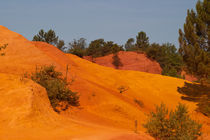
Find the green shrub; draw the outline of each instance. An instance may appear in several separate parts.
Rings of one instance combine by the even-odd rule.
[[[68,85],[66,78],[62,78],[62,73],[60,72],[55,71],[55,66],[51,65],[52,66],[44,66],[39,69],[39,71],[37,68],[36,72],[31,75],[31,79],[36,82],[42,86],[46,88],[50,102],[53,108],[56,112],[59,112],[60,108],[61,110],[65,110],[70,106],[68,105],[75,106],[79,106],[79,97],[76,92],[72,92],[68,87],[69,83]]]
[[[193,120],[192,121],[189,115],[188,116],[187,108],[185,105],[181,104],[179,104],[175,110],[176,111],[171,111],[169,114],[168,110],[164,104],[160,104],[162,105],[156,107],[156,112],[151,112],[149,116],[148,120],[144,126],[149,134],[157,139],[164,140],[193,140],[197,139],[197,137],[201,135],[201,129],[202,125]]]
[[[182,68],[182,59],[177,50],[175,46],[169,43],[163,44],[161,45],[154,43],[147,48],[145,52],[146,52],[147,56],[152,59],[157,61],[160,65],[162,69],[162,74],[165,75],[175,77],[180,77],[180,73]]]
[[[144,107],[144,103],[140,100],[136,99],[134,99],[134,101],[138,106],[143,107]]]
[[[117,70],[120,66],[123,66],[123,64],[122,64],[118,55],[119,54],[114,54],[112,58],[113,60],[112,64],[114,65]]]
[[[123,86],[119,86],[121,87],[118,87],[119,92],[122,93],[128,90],[128,87]]]
[[[0,56],[4,56],[6,54],[3,52],[1,52],[3,50],[5,50],[8,45],[9,44],[5,44],[1,46],[0,47],[0,52]]]
[[[123,47],[122,46],[117,44],[112,41],[104,41],[104,39],[99,39],[95,40],[90,42],[92,43],[90,43],[88,48],[86,50],[86,55],[94,57],[98,57],[105,56],[109,54],[116,53],[120,51],[123,51]]]

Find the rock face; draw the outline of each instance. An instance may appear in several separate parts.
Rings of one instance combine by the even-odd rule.
[[[121,66],[117,69],[124,70],[132,70],[146,72],[156,74],[161,74],[162,70],[159,64],[155,61],[148,59],[144,53],[130,52],[121,51],[118,53],[118,57],[119,57],[121,62],[123,66]],[[89,56],[85,56],[84,59],[91,61],[100,65],[114,68],[116,67],[112,64],[113,60],[113,54],[111,54],[103,57],[101,57],[93,58]]]

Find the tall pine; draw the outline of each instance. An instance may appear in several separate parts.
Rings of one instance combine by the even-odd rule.
[[[179,51],[186,65],[188,72],[196,76],[200,79],[209,79],[210,77],[210,0],[206,0],[202,1],[199,0],[196,5],[196,12],[192,9],[187,11],[187,15],[186,20],[184,26],[184,33],[180,28],[179,31],[179,39],[180,47]]]

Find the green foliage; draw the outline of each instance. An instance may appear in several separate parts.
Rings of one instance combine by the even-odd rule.
[[[68,105],[74,106],[78,106],[79,104],[79,97],[76,92],[72,92],[68,87],[68,84],[66,80],[62,78],[62,73],[60,72],[55,71],[55,66],[51,65],[53,66],[45,66],[40,68],[39,71],[37,68],[36,72],[31,75],[31,79],[36,82],[42,86],[46,88],[48,95],[50,101],[53,108],[56,112],[59,112],[59,109],[65,110],[70,106]]]
[[[64,40],[60,40],[56,43],[58,44],[56,45],[58,49],[63,51],[67,48],[65,46],[64,48],[65,44]]]
[[[86,43],[86,39],[82,38],[81,38],[78,40],[74,39],[73,41],[69,43],[70,48],[68,48],[70,49],[66,52],[71,53],[80,57],[83,57],[86,53],[86,48],[87,44]]]
[[[145,50],[148,48],[149,44],[149,37],[147,37],[146,33],[142,31],[141,32],[140,31],[136,37],[136,46],[138,49]]]
[[[136,50],[136,48],[134,42],[135,41],[134,38],[129,38],[126,43],[125,46],[125,50],[128,51],[132,51]]]
[[[201,134],[201,129],[202,125],[191,119],[189,115],[188,114],[187,108],[185,105],[181,104],[179,104],[175,110],[176,111],[171,111],[169,114],[168,110],[164,104],[160,104],[162,105],[156,107],[156,112],[151,112],[147,121],[145,125],[144,123],[144,126],[149,134],[157,139],[164,140],[194,140],[198,138]]]
[[[196,12],[193,10],[188,10],[186,20],[184,26],[184,33],[180,28],[179,33],[179,39],[180,47],[179,51],[187,67],[188,72],[198,77],[199,79],[204,78],[209,79],[210,73],[210,2],[209,0],[205,0],[202,2],[199,0],[196,5]]]
[[[114,53],[116,53],[123,50],[122,46],[120,46],[117,44],[111,41],[109,41],[105,42],[104,39],[98,39],[96,40],[95,40],[90,43],[88,48],[87,49],[87,55],[90,56],[95,57],[99,57]]]
[[[50,30],[46,32],[42,29],[41,29],[38,34],[33,37],[33,41],[40,41],[48,43],[57,47],[58,49],[63,50],[65,49],[64,45],[65,45],[64,41],[62,40],[57,39],[59,38],[56,34],[54,30],[50,29]]]
[[[115,54],[114,54],[112,58],[113,60],[112,64],[114,65],[116,69],[117,69],[122,66],[124,65],[122,64],[119,57],[117,53]]]
[[[46,42],[53,45],[57,44],[58,39],[58,35],[57,37],[55,31],[54,32],[51,28],[50,30],[46,32],[42,29],[41,29],[38,34],[33,37],[33,41],[39,41]]]
[[[92,43],[90,43],[88,48],[87,49],[87,54],[88,56],[97,57],[102,56],[102,49],[104,45],[105,44],[104,39],[99,39],[95,40],[90,42]]]
[[[145,51],[149,46],[149,37],[147,37],[146,33],[142,31],[141,32],[140,31],[136,37],[136,42],[134,45],[134,40],[135,42],[134,38],[129,38],[126,43],[125,46],[125,50],[128,51]]]
[[[149,37],[147,37],[146,33],[142,31],[138,33],[138,34],[136,37],[136,44],[134,44],[134,39],[132,38],[128,39],[128,40],[125,45],[125,47],[126,51],[130,51],[145,52],[149,58],[150,58],[157,61],[160,65],[162,69],[162,74],[164,75],[176,77],[181,77],[180,75],[183,63],[182,60],[182,58],[178,52],[175,46],[169,43],[166,43],[162,45],[156,44],[158,43],[149,44]]]
[[[8,45],[9,44],[5,44],[1,46],[0,47],[0,52],[0,56],[4,56],[6,54],[3,52],[1,52],[3,50],[5,50]]]
[[[165,75],[176,77],[180,77],[179,73],[181,72],[182,66],[182,59],[177,50],[175,46],[169,43],[168,43],[161,45],[153,43],[147,48],[146,53],[148,57],[153,59],[157,61],[160,65],[162,69],[162,74]]]

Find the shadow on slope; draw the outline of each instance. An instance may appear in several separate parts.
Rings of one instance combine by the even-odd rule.
[[[183,87],[179,87],[178,86],[177,91],[183,95],[181,98],[184,100],[195,102],[196,102],[198,107],[197,110],[198,111],[199,111],[205,115],[209,117],[210,115],[210,86],[207,86],[195,83],[188,83],[186,81]]]

